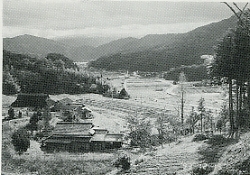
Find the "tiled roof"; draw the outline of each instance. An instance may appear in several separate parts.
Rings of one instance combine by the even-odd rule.
[[[65,134],[70,133],[68,134],[79,133],[84,133],[88,132],[89,134],[89,131],[93,125],[92,122],[93,121],[87,121],[83,123],[64,122],[59,122],[57,123],[53,132],[55,134],[62,133],[60,134]]]

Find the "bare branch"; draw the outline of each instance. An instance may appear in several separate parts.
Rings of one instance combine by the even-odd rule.
[[[241,10],[235,2],[233,2],[234,6],[241,12],[239,17],[241,17],[241,16],[244,12],[248,4],[247,2],[242,10]]]
[[[243,22],[241,18],[241,16],[243,12],[237,5],[236,3],[233,3],[237,8],[238,9],[241,11],[240,17],[233,8],[226,2],[221,2],[227,5],[235,15],[238,19],[240,23],[241,26],[244,27],[246,27],[249,31],[249,28],[246,23]],[[243,9],[245,9],[248,4],[247,2]],[[249,11],[249,8],[248,9]]]
[[[234,9],[226,2],[221,2],[227,5],[236,16],[239,20],[240,18]]]

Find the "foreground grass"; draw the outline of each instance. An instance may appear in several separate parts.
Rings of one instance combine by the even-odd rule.
[[[35,172],[42,175],[45,174],[58,174],[62,175],[79,174],[104,174],[112,170],[111,163],[110,165],[110,160],[100,161],[90,161],[92,160],[86,161],[78,160],[74,161],[65,159],[63,159],[60,157],[56,157],[51,159],[47,159],[43,160],[39,159],[32,160],[28,159],[29,160],[21,158],[23,157],[17,158],[9,157],[9,160],[5,159],[6,157],[2,159],[2,171],[5,172],[23,174],[31,173]]]

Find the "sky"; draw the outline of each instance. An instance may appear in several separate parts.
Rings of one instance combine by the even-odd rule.
[[[184,33],[201,26],[227,18],[233,15],[233,14],[226,5],[219,2],[203,2],[145,1],[101,1],[79,0],[3,0],[2,27],[2,37],[12,37],[24,34],[28,34],[47,38],[51,38],[73,36],[100,37],[142,37],[149,34]],[[241,7],[246,3],[236,3]]]

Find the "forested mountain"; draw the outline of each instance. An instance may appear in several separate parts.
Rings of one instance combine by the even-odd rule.
[[[4,38],[3,43],[4,49],[10,51],[14,53],[25,54],[32,56],[41,57],[45,57],[49,53],[57,53],[62,54],[75,61],[86,61],[95,60],[103,56],[109,56],[120,52],[125,53],[130,53],[144,50],[160,45],[164,44],[169,43],[176,39],[175,34],[170,34],[166,35],[148,35],[140,39],[130,37],[118,39],[101,45],[97,47],[89,46],[87,44],[91,44],[91,40],[87,40],[83,37],[71,39],[61,39],[53,40],[34,36],[30,35],[23,35],[12,38]],[[97,38],[92,42],[98,43]],[[103,38],[100,38],[100,42],[102,42]],[[84,40],[87,43],[84,46]]]
[[[93,37],[75,36],[70,36],[68,37],[61,37],[53,38],[53,40],[63,44],[66,45],[75,47],[88,46],[97,47],[101,45],[103,45],[116,40],[121,38],[117,37]]]
[[[140,70],[141,71],[166,71],[171,68],[175,68],[184,65],[202,64],[201,55],[208,55],[214,53],[213,46],[215,46],[219,38],[221,38],[228,28],[233,28],[236,24],[236,20],[235,16],[230,18],[226,19],[219,22],[200,27],[192,31],[182,34],[161,34],[163,35],[156,34],[148,35],[139,39],[130,37],[120,39],[95,47],[84,45],[80,37],[78,40],[74,39],[68,40],[69,42],[56,41],[48,39],[27,35],[18,36],[13,38],[5,38],[3,42],[4,49],[11,52],[25,54],[42,58],[46,56],[49,53],[57,53],[62,54],[75,61],[86,61],[95,60],[89,66],[110,70],[117,70],[122,69],[132,71]],[[74,41],[78,41],[76,43],[71,43]]]
[[[26,54],[32,56],[43,58],[44,57],[49,53],[55,53],[62,54],[71,59],[75,61],[84,61],[82,60],[88,61],[92,59],[94,59],[90,56],[93,52],[94,47],[89,46],[85,46],[75,47],[63,44],[50,39],[43,38],[30,35],[22,35],[12,38],[4,38],[3,41],[3,49],[14,53],[22,54]]]
[[[232,17],[221,21],[200,27],[194,30],[184,34],[169,35],[168,42],[162,43],[152,48],[151,48],[137,52],[129,53],[125,53],[121,52],[110,56],[105,56],[98,59],[90,64],[90,66],[110,70],[116,70],[123,69],[131,71],[137,71],[135,70],[144,71],[166,71],[171,68],[175,68],[183,65],[187,65],[200,64],[204,61],[200,59],[200,55],[212,55],[214,52],[213,46],[217,45],[217,42],[229,28],[234,28],[236,24],[236,17],[232,15]],[[130,43],[131,47],[133,45]]]

